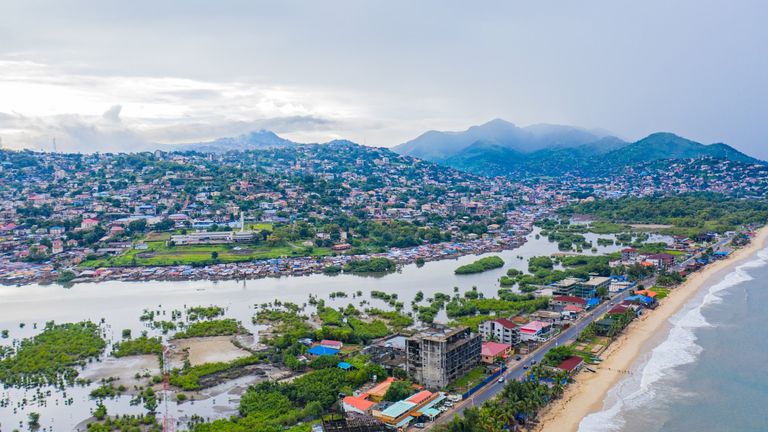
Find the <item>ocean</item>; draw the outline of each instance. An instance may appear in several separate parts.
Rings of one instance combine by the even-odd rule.
[[[633,364],[631,375],[617,384],[608,394],[603,410],[582,419],[578,432],[620,431],[625,432],[649,432],[768,431],[768,329],[765,324],[768,313],[768,249],[764,249],[726,274],[719,274],[670,319],[669,331],[648,342],[648,351]]]

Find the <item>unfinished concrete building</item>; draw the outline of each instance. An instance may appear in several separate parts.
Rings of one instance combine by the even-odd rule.
[[[407,372],[415,381],[431,389],[441,389],[479,364],[481,353],[481,339],[480,335],[472,333],[468,327],[462,326],[452,328],[440,326],[430,328],[420,332],[409,338],[406,342]]]

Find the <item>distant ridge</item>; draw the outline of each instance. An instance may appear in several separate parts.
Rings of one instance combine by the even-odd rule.
[[[177,151],[192,151],[217,153],[221,152],[234,151],[254,150],[258,149],[288,147],[299,144],[290,140],[280,137],[272,131],[263,130],[254,131],[234,137],[230,137],[220,138],[212,141],[196,143],[163,146],[162,150]]]
[[[589,175],[600,174],[615,168],[644,162],[667,159],[687,159],[709,157],[726,159],[747,163],[765,163],[722,143],[706,145],[667,132],[655,133],[634,143],[629,143],[607,133],[567,126],[542,124],[521,128],[500,118],[460,132],[429,131],[412,140],[392,148],[395,152],[423,159],[477,174],[491,176],[501,175],[514,177],[527,176],[558,176],[568,172]]]

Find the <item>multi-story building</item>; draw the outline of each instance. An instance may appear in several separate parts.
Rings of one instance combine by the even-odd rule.
[[[481,353],[481,338],[479,334],[473,334],[467,326],[461,326],[453,328],[440,326],[427,329],[412,336],[406,342],[407,372],[414,380],[428,388],[435,389],[443,388],[456,379],[478,365]]]
[[[494,341],[505,344],[512,345],[517,345],[520,341],[520,333],[517,325],[513,322],[505,318],[498,318],[498,319],[486,321],[480,324],[478,327],[479,332],[483,340],[488,341]]]
[[[608,289],[610,285],[610,278],[606,277],[591,277],[588,281],[584,282],[580,282],[576,284],[573,291],[573,295],[579,297],[588,299],[596,296],[598,289],[603,288]]]

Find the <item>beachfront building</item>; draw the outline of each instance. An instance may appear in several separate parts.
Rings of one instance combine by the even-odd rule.
[[[583,366],[584,362],[582,357],[578,356],[570,356],[558,364],[557,368],[566,372],[570,374],[574,374]]]
[[[414,380],[428,388],[437,389],[445,387],[453,381],[478,365],[481,352],[481,338],[479,334],[473,334],[467,326],[452,327],[436,326],[412,335],[406,342],[406,348],[407,372]]]
[[[520,343],[520,333],[517,325],[508,319],[504,318],[498,318],[498,319],[486,321],[482,323],[478,326],[478,330],[484,341],[493,341],[510,345],[516,345]]]
[[[552,324],[540,321],[532,321],[520,327],[520,334],[522,342],[544,342],[550,338],[552,331]]]

